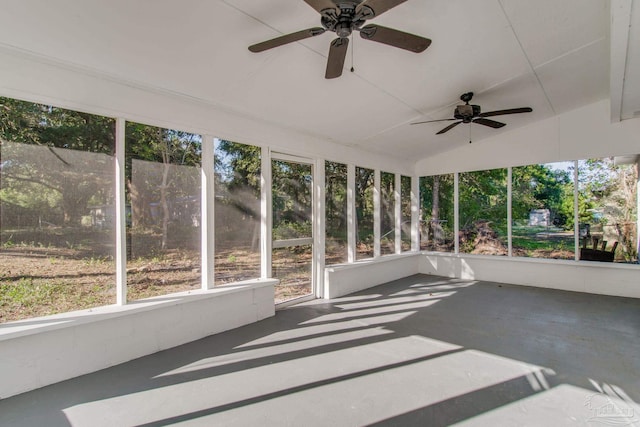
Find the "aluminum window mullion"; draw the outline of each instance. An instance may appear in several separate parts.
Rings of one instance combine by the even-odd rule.
[[[126,121],[122,118],[117,118],[116,121],[115,141],[116,145],[115,170],[115,201],[116,213],[115,217],[116,247],[116,301],[117,305],[126,305],[127,301],[127,284],[126,267],[127,263],[126,240],[126,205],[125,182],[125,141]]]
[[[411,251],[420,251],[420,230],[419,215],[420,211],[419,188],[419,177],[411,176]]]
[[[356,234],[356,204],[355,165],[353,164],[348,164],[347,167],[347,236],[348,252],[347,257],[348,263],[353,263],[356,259],[356,247],[357,243]]]
[[[214,169],[215,161],[215,145],[213,136],[202,135],[201,186],[201,289],[205,290],[212,289],[215,285],[215,190],[214,186],[215,180],[215,173]]]
[[[401,179],[401,175],[397,173],[393,175],[395,179],[394,186],[394,214],[395,242],[395,253],[398,254],[402,252],[402,209],[401,191],[402,193]]]
[[[272,188],[271,155],[269,147],[261,147],[261,197],[260,201],[261,211],[261,278],[272,278],[272,213],[271,209],[272,203]]]
[[[578,163],[577,159],[574,163],[574,253],[574,258],[577,262],[579,259],[579,253],[580,249],[579,238],[579,208],[578,204],[579,198],[578,168]]]
[[[374,229],[374,252],[373,257],[377,258],[381,256],[381,217],[380,213],[381,201],[381,171],[378,169],[374,169],[374,180],[373,203]]]
[[[326,162],[320,158],[313,165],[313,180],[314,188],[313,195],[314,205],[313,214],[315,227],[314,232],[314,239],[313,252],[315,260],[314,267],[314,276],[313,285],[315,294],[318,299],[324,297],[324,273],[326,249],[326,181],[325,173],[326,169]]]
[[[454,175],[454,253],[459,255],[459,174],[457,171]]]
[[[512,257],[512,167],[508,167],[507,170],[507,214],[508,252],[508,257]]]

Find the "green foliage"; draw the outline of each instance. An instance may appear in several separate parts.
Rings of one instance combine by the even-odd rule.
[[[215,149],[215,159],[216,183],[225,187],[232,191],[235,189],[242,188],[252,189],[256,198],[260,197],[261,150],[260,147],[238,143],[226,140],[219,140]]]
[[[459,194],[460,228],[468,227],[476,221],[481,220],[488,220],[492,222],[493,227],[505,227],[507,216],[507,169],[495,169],[491,170],[461,173],[459,177]]]
[[[420,178],[419,185],[421,221],[420,225],[421,235],[421,240],[427,242],[427,249],[436,250],[452,250],[453,246],[454,228],[454,174],[447,174],[445,175],[429,176]]]
[[[273,214],[273,225],[274,229],[280,227],[281,224],[303,224],[310,223],[312,216],[312,172],[311,165],[295,163],[277,160],[272,160],[272,192]],[[311,228],[309,225],[309,230],[307,236],[311,236]]]
[[[201,155],[201,136],[187,132],[162,128],[131,122],[127,122],[125,131],[126,137],[126,155],[128,158],[155,162],[189,166],[199,166]]]
[[[386,237],[394,241],[395,215],[395,176],[393,173],[381,172],[380,177],[380,223],[382,237]]]
[[[325,162],[325,190],[326,230],[328,236],[342,240],[346,239],[347,217],[347,164],[332,162]]]
[[[411,245],[411,221],[412,217],[411,204],[412,203],[411,196],[411,177],[402,175],[400,180],[401,186],[400,192],[401,200],[401,214],[402,218],[401,237],[402,242]]]
[[[19,183],[10,181],[11,185],[4,185],[0,190],[0,200],[4,203],[18,207],[26,210],[37,211],[41,214],[55,209],[61,205],[62,200],[61,193],[57,191],[52,191],[45,186],[36,182],[25,182]]]
[[[115,152],[115,121],[110,118],[49,106],[0,97],[0,136],[3,161],[3,186],[0,197],[6,208],[5,212],[14,222],[23,223],[30,221],[33,226],[35,220],[79,225],[90,199],[104,203],[106,195],[104,188],[110,184],[109,178],[105,177],[104,170],[113,170],[108,156]]]
[[[551,216],[551,220],[560,225],[570,227],[573,220],[573,180],[569,170],[555,169],[548,165],[538,164],[512,168],[512,187],[513,191],[512,204],[512,218],[528,218],[530,211],[534,209],[549,209]]]
[[[300,222],[280,222],[276,227],[274,224],[273,233],[273,240],[282,240],[298,238],[311,237],[311,229],[312,225],[310,221]]]
[[[87,151],[95,153],[113,154],[115,150],[115,120],[111,118],[39,104],[2,97],[0,97],[0,139],[13,142]]]
[[[356,167],[355,171],[356,181],[356,193],[355,197],[356,205],[357,231],[360,241],[368,241],[369,236],[373,236],[373,202],[374,180],[374,170],[360,167]]]

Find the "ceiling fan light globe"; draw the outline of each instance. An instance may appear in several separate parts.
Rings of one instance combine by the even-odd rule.
[[[337,36],[341,38],[347,38],[351,35],[352,31],[352,28],[350,23],[339,23],[336,27],[335,31],[336,31]]]

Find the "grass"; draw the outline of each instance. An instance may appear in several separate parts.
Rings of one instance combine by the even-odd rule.
[[[78,286],[68,282],[55,280],[51,281],[35,280],[29,277],[24,277],[16,281],[8,282],[0,279],[0,322],[58,313],[108,304],[106,301],[109,294],[109,289],[100,285],[93,285],[89,287]]]
[[[544,250],[574,250],[574,245],[573,240],[570,242],[560,239],[556,240],[536,239],[525,236],[512,236],[512,244],[514,248],[518,248],[529,251]]]
[[[523,226],[515,225],[512,230],[512,244],[514,251],[522,256],[541,258],[572,258],[574,251],[574,239],[573,234],[560,228],[539,226]]]

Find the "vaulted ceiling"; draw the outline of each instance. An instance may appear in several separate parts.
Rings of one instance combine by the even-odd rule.
[[[55,0],[3,0],[0,15],[0,48],[10,49],[90,71],[129,85],[158,89],[204,102],[243,116],[256,119],[330,141],[408,159],[421,158],[461,146],[471,137],[477,141],[611,96],[622,105],[619,118],[632,117],[640,108],[639,83],[635,71],[640,67],[638,54],[629,54],[637,44],[638,24],[617,35],[612,53],[611,8],[628,4],[622,17],[637,23],[640,6],[623,0],[408,0],[369,22],[431,38],[432,44],[426,51],[416,54],[353,36],[342,76],[331,80],[324,79],[329,45],[335,34],[328,33],[259,53],[249,53],[248,46],[277,36],[320,25],[320,15],[303,0]],[[461,93],[475,91],[473,102],[486,111],[529,106],[534,112],[494,118],[509,124],[500,130],[478,125],[460,125],[443,135],[434,134],[449,123],[409,124],[415,121],[450,118]],[[628,77],[614,98],[611,94],[610,72],[612,65]]]

